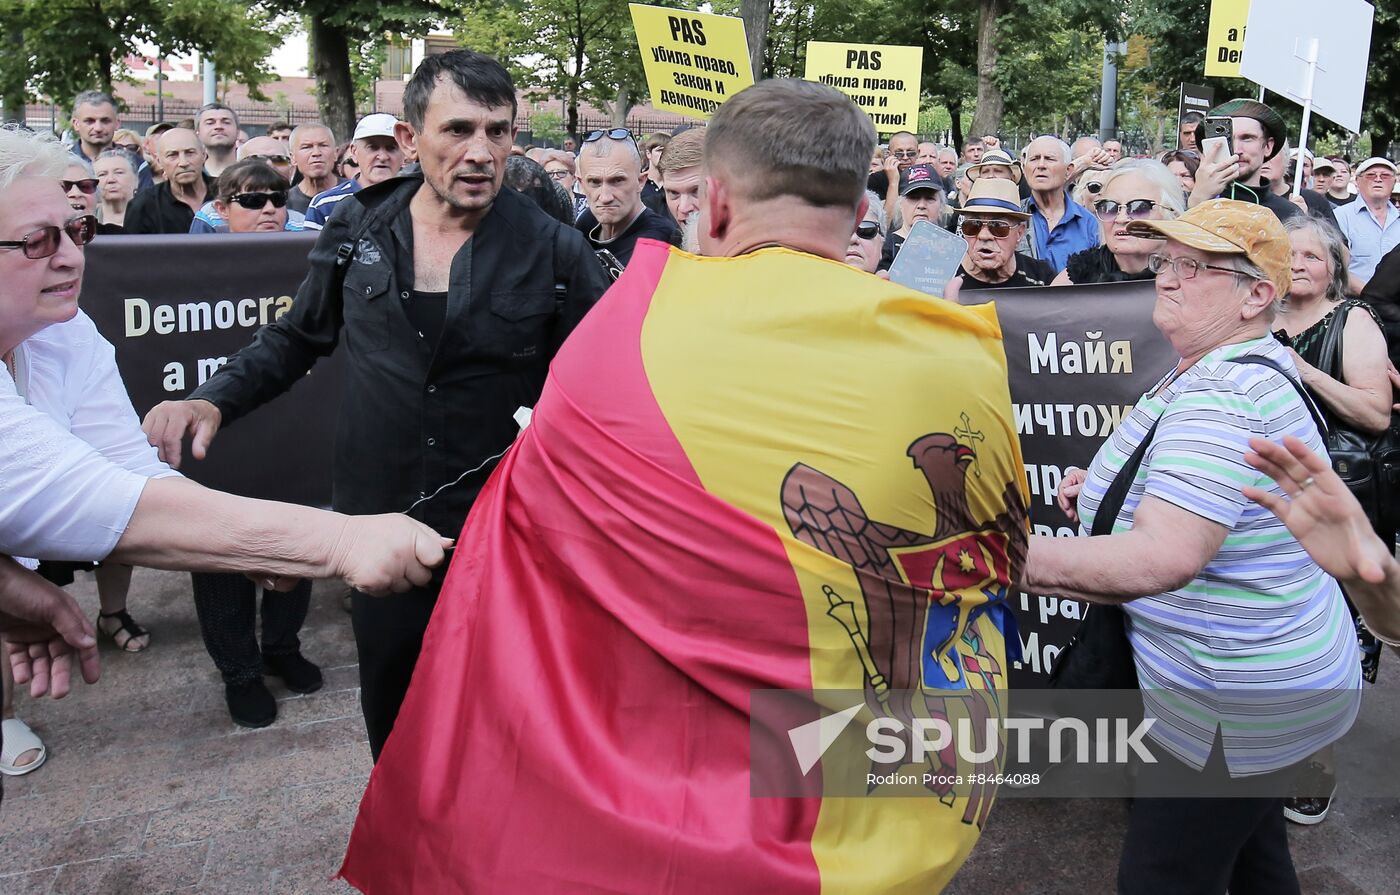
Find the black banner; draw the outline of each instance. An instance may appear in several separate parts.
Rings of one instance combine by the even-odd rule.
[[[1024,288],[969,293],[995,301],[1004,337],[1014,414],[1029,483],[1030,512],[1033,534],[1073,537],[1078,529],[1056,506],[1055,493],[1067,467],[1086,468],[1105,439],[1148,389],[1178,360],[1175,353],[1150,320],[1156,291],[1150,281],[1067,287]],[[1016,606],[1025,662],[1013,664],[1013,687],[1043,687],[1051,661],[1074,632],[1086,604],[1076,600],[1021,593]]]
[[[1178,124],[1178,136],[1183,119],[1188,113],[1195,112],[1204,117],[1214,105],[1214,88],[1207,86],[1185,83],[1181,83],[1180,90]]]
[[[251,340],[256,330],[287,311],[304,276],[312,235],[220,235],[106,238],[89,245],[82,306],[116,348],[117,364],[139,415],[163,400],[182,398]],[[1066,467],[1087,467],[1102,442],[1147,389],[1174,363],[1177,357],[1150,321],[1155,292],[1151,282],[997,290],[968,296],[995,300],[1004,336],[1014,414],[1027,471],[1034,533],[1072,537],[1078,530],[1055,506],[1054,495]],[[219,433],[205,462],[186,457],[181,471],[207,485],[242,495],[328,506],[341,362],[338,355],[322,360],[297,387]],[[1014,686],[1042,686],[1049,665],[1082,616],[1083,602],[1051,596],[1018,594],[1017,605],[1025,661],[1012,669]]]
[[[117,363],[138,415],[162,401],[183,398],[251,340],[258,328],[286,313],[305,275],[314,234],[219,234],[203,236],[127,236],[99,238],[88,247],[81,306],[115,348]],[[331,462],[340,377],[339,357],[324,358],[296,388],[218,433],[204,462],[185,455],[180,471],[205,485],[245,496],[322,506],[330,504]]]

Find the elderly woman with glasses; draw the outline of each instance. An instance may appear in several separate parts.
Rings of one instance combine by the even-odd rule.
[[[1106,635],[1126,644],[1148,726],[1141,741],[1155,761],[1140,763],[1117,880],[1119,893],[1298,893],[1281,807],[1306,759],[1347,732],[1358,711],[1361,681],[1356,639],[1338,583],[1314,563],[1279,518],[1250,497],[1282,500],[1283,490],[1250,465],[1252,445],[1294,437],[1315,454],[1326,448],[1289,353],[1271,334],[1279,302],[1292,286],[1288,237],[1272,211],[1257,205],[1218,199],[1202,203],[1175,220],[1139,220],[1127,225],[1132,234],[1163,240],[1148,262],[1156,277],[1155,324],[1181,358],[1136,405],[1084,470],[1068,471],[1058,493],[1059,506],[1082,526],[1080,538],[1032,537],[1021,587],[1032,593],[1058,594],[1090,601]]]
[[[114,350],[78,306],[85,265],[84,247],[97,234],[96,218],[74,207],[60,183],[73,157],[56,141],[17,130],[0,128],[0,432],[0,481],[5,482],[6,498],[0,505],[0,555],[71,561],[110,560],[158,567],[256,573],[278,587],[302,577],[347,577],[380,593],[425,583],[443,559],[444,542],[430,529],[403,516],[350,517],[307,508],[222,494],[184,479],[162,462],[142,431],[117,369]],[[18,655],[11,649],[11,664],[22,671],[35,654]]]
[[[1159,246],[1154,240],[1135,235],[1128,230],[1133,221],[1174,219],[1184,211],[1184,196],[1170,172],[1159,162],[1147,159],[1126,159],[1102,175],[1102,188],[1089,205],[1101,224],[1101,244],[1070,256],[1065,270],[1055,278],[1054,285],[1079,284],[1153,279],[1153,274],[1148,268],[1148,258]]]

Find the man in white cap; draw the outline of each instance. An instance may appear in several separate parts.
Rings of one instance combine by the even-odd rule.
[[[374,185],[398,175],[404,164],[404,154],[395,135],[395,126],[400,123],[393,115],[385,113],[373,113],[362,118],[354,131],[350,153],[358,164],[358,173],[352,178],[319,194],[310,201],[306,214],[306,229],[320,230],[338,202],[365,187]]]
[[[1352,291],[1359,293],[1374,274],[1380,260],[1400,243],[1400,212],[1389,203],[1396,180],[1396,165],[1385,158],[1371,157],[1356,167],[1357,201],[1347,205],[1338,206],[1333,210],[1337,223],[1350,246],[1350,274]]]

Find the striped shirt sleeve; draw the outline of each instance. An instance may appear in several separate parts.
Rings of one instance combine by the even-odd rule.
[[[1145,492],[1228,528],[1234,528],[1250,502],[1240,492],[1244,486],[1258,484],[1259,474],[1243,461],[1250,437],[1266,435],[1266,425],[1257,404],[1230,379],[1204,375],[1193,380],[1171,401],[1159,424],[1144,465],[1149,468]]]

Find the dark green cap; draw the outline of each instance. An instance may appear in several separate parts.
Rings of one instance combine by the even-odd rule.
[[[1235,98],[1217,106],[1208,113],[1210,117],[1250,118],[1259,122],[1266,135],[1272,138],[1274,142],[1273,150],[1265,158],[1265,162],[1275,156],[1283,147],[1287,138],[1287,129],[1283,117],[1267,105],[1256,100],[1245,98]]]

